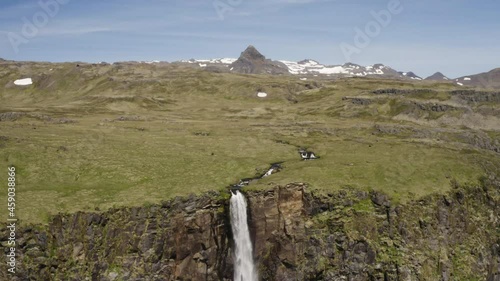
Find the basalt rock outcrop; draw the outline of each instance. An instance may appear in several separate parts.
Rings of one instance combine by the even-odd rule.
[[[428,196],[403,204],[395,204],[385,194],[347,189],[329,193],[313,191],[303,184],[292,184],[264,190],[246,192],[249,208],[249,224],[261,280],[481,280],[500,281],[500,183],[497,178],[482,178],[480,185],[460,186],[454,182],[452,190],[445,194]],[[48,226],[24,227],[18,231],[19,260],[17,277],[7,279],[5,268],[1,268],[0,280],[232,280],[232,243],[228,209],[228,194],[215,192],[202,196],[176,199],[162,204],[144,207],[113,209],[103,213],[78,213],[53,217]],[[0,237],[3,245],[6,240],[7,231],[3,230]]]
[[[493,280],[500,277],[498,258],[499,236],[494,229],[499,227],[498,182],[496,188],[489,182],[482,188],[463,189],[457,186],[451,193],[444,196],[432,196],[404,205],[393,206],[387,196],[376,192],[344,191],[327,195],[317,195],[299,186],[278,188],[272,191],[265,191],[249,194],[255,246],[263,280],[454,280],[470,280],[474,278]]]
[[[5,279],[6,270],[2,269],[0,280],[151,280],[231,280],[232,260],[229,249],[229,223],[224,212],[227,200],[221,200],[215,193],[199,197],[180,198],[155,206],[114,209],[99,214],[82,212],[54,217],[47,227],[25,227],[20,231],[18,240],[19,254],[18,274],[13,279]],[[2,245],[6,238],[6,232],[1,232]]]
[[[452,91],[449,93],[453,96],[465,101],[469,103],[478,103],[483,102],[496,103],[500,103],[500,92],[487,91],[465,90],[455,90],[457,91]]]
[[[388,95],[416,95],[428,93],[437,93],[436,91],[427,89],[399,89],[392,88],[388,89],[380,89],[372,91],[371,93],[377,95],[383,95],[381,94]]]

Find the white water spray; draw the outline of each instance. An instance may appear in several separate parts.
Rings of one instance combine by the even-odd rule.
[[[252,243],[250,237],[247,218],[247,207],[246,200],[242,193],[236,190],[232,192],[232,196],[230,200],[230,208],[231,224],[235,246],[234,259],[234,281],[258,281],[257,274],[255,268],[252,251]]]

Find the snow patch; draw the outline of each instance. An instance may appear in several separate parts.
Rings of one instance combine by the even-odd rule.
[[[464,84],[459,82],[455,83],[460,86],[464,86]]]
[[[269,95],[267,93],[263,92],[258,92],[257,95],[258,97],[263,98],[267,97]]]
[[[466,77],[462,80],[467,81],[471,81],[471,78],[467,77]]]
[[[306,78],[300,78],[300,80],[305,81],[308,79]]]
[[[205,67],[208,65],[206,64],[199,63],[199,66],[201,67]]]
[[[238,59],[232,58],[218,58],[216,59],[199,59],[181,60],[180,62],[186,63],[211,64],[220,64],[229,65],[236,61]]]
[[[290,74],[308,74],[312,72],[323,74],[351,74],[348,70],[342,66],[326,66],[312,60],[307,60],[299,62],[286,61],[282,60],[280,62],[286,65],[288,69]]]
[[[24,86],[31,85],[33,84],[32,79],[33,78],[22,78],[24,79],[19,79],[14,81],[14,84],[20,86]]]
[[[230,64],[234,63],[237,59],[231,58],[224,58],[220,59],[220,62],[224,64]]]
[[[311,69],[311,71],[320,73],[321,74],[349,74],[351,73],[344,68],[345,67],[339,66],[332,66],[328,67],[324,67],[320,69]]]

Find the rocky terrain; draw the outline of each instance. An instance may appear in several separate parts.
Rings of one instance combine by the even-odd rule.
[[[249,204],[251,234],[255,245],[255,256],[262,280],[480,280],[496,281],[500,279],[500,239],[498,235],[500,208],[500,182],[495,177],[483,178],[479,186],[463,186],[453,183],[453,190],[443,195],[431,195],[403,204],[394,204],[385,194],[348,189],[326,194],[318,193],[303,184],[291,184],[258,191],[246,191]],[[19,247],[22,247],[18,276],[10,280],[232,280],[232,244],[228,215],[228,191],[220,193],[211,191],[205,195],[179,198],[156,205],[134,208],[112,209],[103,213],[80,212],[73,214],[55,216],[47,226],[24,226],[20,232]],[[6,243],[7,233],[4,229],[0,234],[1,244]],[[5,262],[2,262],[2,280],[6,280]]]
[[[215,72],[228,72],[248,74],[293,75],[301,75],[302,79],[308,79],[305,77],[316,77],[320,76],[325,77],[371,77],[399,79],[423,80],[412,72],[399,72],[389,67],[382,64],[377,64],[370,66],[363,66],[351,63],[346,63],[342,65],[324,65],[314,60],[307,59],[297,62],[287,61],[283,60],[275,61],[265,58],[255,47],[250,45],[240,56],[238,59],[225,58],[205,60],[199,60],[193,59],[177,62],[181,64],[185,64]]]

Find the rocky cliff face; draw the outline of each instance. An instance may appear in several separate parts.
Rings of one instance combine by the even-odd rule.
[[[157,206],[134,208],[113,209],[101,214],[83,213],[56,216],[47,227],[27,227],[22,230],[22,236],[18,241],[22,249],[17,278],[0,280],[217,280],[227,280],[232,274],[231,258],[229,248],[229,226],[223,205],[227,200],[218,199],[216,194],[210,194],[200,197],[180,198]],[[6,241],[6,233],[2,232],[1,240]],[[2,269],[1,275],[7,271]]]
[[[498,189],[456,189],[446,196],[432,196],[405,205],[393,206],[384,194],[349,191],[343,191],[325,196],[317,196],[299,186],[289,187],[249,194],[257,257],[260,261],[262,280],[486,280],[496,280],[500,278],[498,258],[500,253],[500,237],[497,231],[499,226]]]
[[[495,179],[484,179],[482,186],[461,187],[456,184],[449,194],[431,196],[400,205],[394,205],[383,193],[343,190],[329,194],[311,192],[304,184],[292,184],[263,191],[247,191],[251,231],[261,280],[500,280],[500,183]],[[9,279],[3,267],[0,274],[2,280],[232,280],[232,242],[228,217],[228,194],[216,192],[199,197],[181,198],[151,207],[113,209],[101,214],[83,213],[56,216],[48,226],[26,227],[19,231],[20,262],[17,277]],[[0,239],[5,244],[7,232],[3,229]]]

